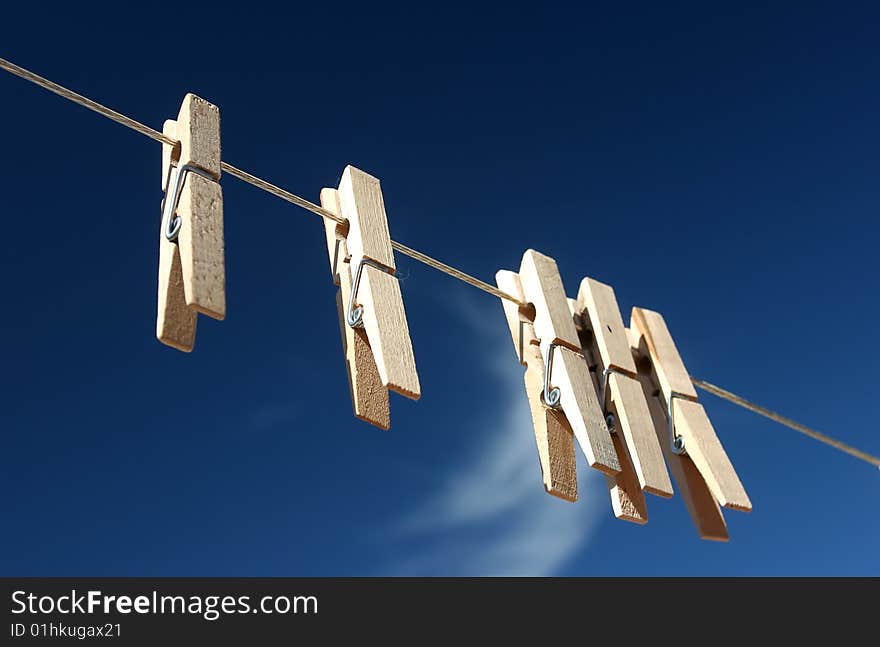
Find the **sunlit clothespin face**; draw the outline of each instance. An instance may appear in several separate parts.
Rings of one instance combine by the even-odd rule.
[[[224,239],[222,191],[219,184],[221,166],[220,125],[219,108],[193,94],[187,94],[183,101],[177,121],[167,120],[162,133],[180,142],[175,146],[163,143],[162,160],[163,191],[158,293],[157,338],[164,343],[187,352],[193,349],[196,326],[196,313],[202,313],[216,319],[224,319],[226,313]]]
[[[695,527],[701,538],[716,541],[728,541],[729,537],[725,520],[721,509],[699,471],[687,455],[676,453],[669,441],[667,420],[660,394],[654,384],[650,357],[643,356],[639,347],[639,335],[629,327],[626,331],[634,361],[638,369],[638,378],[652,418],[655,434],[675,483],[677,493],[683,500]]]
[[[667,498],[672,496],[672,488],[647,404],[640,385],[626,332],[613,288],[594,279],[584,278],[581,283],[576,304],[576,310],[588,335],[589,343],[584,352],[589,353],[595,363],[600,402],[606,413],[606,420],[622,436],[630,464],[632,464],[640,489]]]
[[[395,274],[396,269],[382,193],[379,180],[349,165],[345,170],[337,190],[324,189],[320,195],[323,208],[346,219],[346,226],[341,226],[329,220],[325,222],[327,244],[334,281],[340,288],[337,301],[355,416],[384,429],[389,428],[388,390],[392,390],[412,399],[419,399],[421,392],[400,286]]]
[[[729,458],[719,440],[703,407],[697,400],[696,392],[665,322],[659,313],[640,308],[633,308],[630,327],[633,345],[646,365],[647,371],[666,412],[668,433],[666,443],[674,454],[687,456],[702,476],[712,494],[722,507],[750,511],[751,503]]]
[[[589,372],[587,364],[582,354],[580,341],[572,317],[562,280],[554,260],[533,250],[527,250],[523,257],[519,273],[524,299],[534,307],[534,336],[540,347],[545,367],[545,404],[559,407],[564,411],[589,465],[606,473],[617,474],[621,468]]]

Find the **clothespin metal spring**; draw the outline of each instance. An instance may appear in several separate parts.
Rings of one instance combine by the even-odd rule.
[[[557,387],[551,386],[551,379],[553,364],[553,359],[554,351],[558,348],[574,353],[586,361],[584,355],[565,346],[554,342],[545,343],[541,342],[541,350],[545,361],[544,374],[544,387],[542,397],[544,404],[551,408],[558,408],[561,403],[561,390]]]
[[[181,191],[188,173],[192,172],[212,182],[218,181],[210,173],[192,164],[186,164],[180,167],[170,165],[165,184],[165,196],[162,202],[163,223],[165,223],[164,232],[166,239],[171,242],[176,241],[182,225],[182,220],[176,213]],[[171,196],[169,200],[168,190],[172,183],[172,174],[174,176]]]
[[[521,320],[519,322],[519,359],[521,364],[525,363],[524,354],[524,326],[527,325],[534,327],[533,323]]]
[[[667,413],[669,429],[670,444],[672,452],[678,455],[686,455],[685,439],[680,436],[676,436],[675,432],[674,417],[674,399],[679,398],[694,402],[694,399],[686,394],[681,393],[677,391],[671,391],[667,407]]]
[[[381,264],[368,258],[361,258],[357,264],[351,290],[346,318],[347,324],[353,328],[363,327],[363,307],[360,305],[355,306],[357,294],[364,266],[368,265],[393,276],[393,271]]]
[[[545,344],[541,343],[541,354],[545,358],[544,375],[544,383],[542,395],[542,400],[546,406],[557,409],[560,405],[561,394],[560,389],[556,387],[552,387],[550,379],[553,365],[553,351],[557,348],[558,344],[554,343]],[[525,325],[533,325],[532,323],[520,320],[519,325],[519,357],[521,364],[524,360],[524,334],[523,330]]]
[[[614,414],[607,411],[607,398],[610,375],[614,373],[621,375],[628,378],[634,378],[628,372],[613,365],[611,365],[603,370],[602,387],[599,396],[599,400],[603,411],[606,415],[606,423],[611,434],[617,434],[616,421]]]
[[[542,355],[545,357],[544,383],[542,395],[542,400],[544,404],[552,408],[559,407],[561,397],[559,388],[550,386],[550,373],[552,370],[552,354],[557,344],[551,343],[547,349],[542,343],[541,348]],[[524,364],[524,325],[534,325],[529,322],[521,320],[519,323],[519,361]]]

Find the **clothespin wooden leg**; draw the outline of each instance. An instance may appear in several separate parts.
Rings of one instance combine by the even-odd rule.
[[[697,395],[689,376],[663,318],[659,313],[640,308],[633,308],[630,327],[637,340],[640,354],[651,359],[652,377],[663,399],[665,407],[671,411],[674,423],[674,433],[684,441],[684,450],[702,475],[716,500],[724,507],[746,511],[751,510],[752,506],[744,488],[714,430],[702,405],[697,402]],[[673,406],[669,409],[670,399]]]
[[[612,438],[621,466],[621,470],[618,474],[605,476],[614,515],[621,520],[639,524],[647,524],[648,516],[646,497],[639,483],[637,474],[625,442],[620,434],[613,434]]]
[[[600,403],[612,417],[614,426],[624,440],[641,488],[648,492],[667,498],[672,497],[672,485],[664,461],[662,451],[656,437],[650,412],[638,380],[637,371],[613,288],[594,279],[584,277],[579,288],[576,310],[583,324],[589,331],[589,348],[596,362],[596,375],[599,385]]]
[[[165,224],[164,219],[160,226],[159,245],[160,249],[159,264],[157,326],[156,336],[161,342],[184,352],[190,352],[193,347],[196,333],[197,313],[189,308],[186,303],[179,249],[176,243],[168,240],[165,235]],[[164,190],[172,160],[173,146],[163,143],[162,148],[162,181]],[[162,133],[176,140],[177,136],[176,121],[166,120]]]
[[[162,342],[184,351],[192,350],[195,334],[195,313],[200,312],[216,319],[224,319],[226,311],[222,190],[219,184],[221,165],[219,109],[212,104],[192,94],[186,94],[176,121],[165,122],[165,132],[179,141],[178,146],[163,145],[163,185],[166,191],[160,246],[159,302],[157,321],[157,336]],[[181,306],[180,293],[181,287],[185,306]]]
[[[222,197],[220,185],[197,175],[190,174],[181,193],[178,212],[183,220],[179,236],[179,243],[184,286],[188,305],[198,312],[219,320],[225,319],[226,310],[225,295],[225,272]]]
[[[390,427],[389,393],[382,383],[366,332],[363,328],[353,327],[347,324],[346,317],[352,282],[346,237],[347,229],[330,220],[324,221],[331,270],[335,284],[339,285],[336,300],[341,334],[354,413],[356,417],[386,430]],[[341,214],[336,189],[324,188],[320,195],[322,207],[334,214]]]
[[[222,190],[219,183],[221,156],[219,108],[193,94],[187,94],[180,109],[177,128],[181,144],[179,166],[191,165],[205,171],[211,179],[193,172],[188,174],[181,189],[177,212],[182,221],[179,237],[179,244],[187,304],[199,312],[220,320],[224,319],[226,311],[225,292],[225,264]]]
[[[549,380],[559,396],[559,403],[569,422],[590,466],[610,474],[618,473],[621,467],[593,386],[572,317],[560,274],[554,260],[533,250],[527,250],[523,257],[519,274],[525,299],[535,307],[534,329],[535,337],[539,341],[545,366],[551,366]]]
[[[647,502],[628,448],[622,434],[614,432],[610,436],[622,469],[616,474],[604,474],[615,518],[639,524],[645,524],[648,520]],[[583,323],[583,317],[578,311],[577,300],[568,298],[570,310],[580,339],[582,350],[589,366],[595,368],[598,364],[592,344],[590,331]],[[601,372],[590,369],[590,376],[595,392],[600,395],[603,387]]]
[[[569,501],[577,501],[577,485],[576,462],[573,431],[563,411],[544,405],[541,396],[544,384],[544,366],[539,348],[534,343],[533,323],[517,304],[502,299],[502,304],[519,360],[526,368],[524,378],[526,392],[531,414],[545,489],[550,494]],[[519,277],[515,272],[501,270],[495,274],[498,288],[523,301],[522,289]]]
[[[676,482],[678,493],[682,498],[698,533],[702,539],[726,542],[730,538],[722,511],[693,462],[687,455],[680,455],[673,452],[669,441],[667,417],[651,378],[650,358],[640,356],[638,336],[633,334],[630,328],[627,332],[636,365],[642,367],[639,373],[639,380],[651,414],[655,432],[671,473]]]

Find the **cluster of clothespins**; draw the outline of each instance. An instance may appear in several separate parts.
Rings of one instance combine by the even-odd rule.
[[[668,498],[673,495],[667,464],[701,538],[724,541],[729,538],[721,507],[751,511],[750,501],[703,408],[662,316],[654,311],[633,307],[629,328],[625,327],[612,287],[588,277],[582,279],[576,299],[567,297],[555,260],[530,249],[524,255],[518,273],[501,269],[495,276],[499,287],[519,297],[526,306],[502,302],[519,361],[526,366],[525,387],[532,416],[545,487],[548,492],[566,500],[576,500],[577,486],[573,437],[577,440],[590,466],[604,472],[615,517],[637,523],[648,522],[645,492]]]
[[[496,276],[497,287],[517,301],[502,301],[518,359],[525,368],[525,384],[546,492],[569,501],[577,500],[575,438],[590,466],[605,474],[615,516],[638,524],[647,522],[646,492],[667,498],[673,495],[668,466],[701,537],[718,541],[729,538],[721,507],[749,511],[752,505],[707,416],[661,314],[636,307],[626,328],[612,288],[592,278],[583,278],[576,298],[568,298],[554,259],[529,249],[524,255],[518,273],[501,269]],[[336,301],[355,417],[387,430],[390,426],[389,390],[417,400],[421,391],[400,286],[395,276],[394,255],[380,183],[377,179],[349,165],[344,171],[338,188],[321,190],[321,207],[342,222],[325,219],[326,241],[333,282],[339,286]],[[176,121],[166,121],[163,132],[178,145],[163,144],[162,179],[165,192],[160,242],[157,336],[163,343],[187,352],[193,349],[198,312],[222,320],[226,314],[219,108],[189,93],[185,98]]]

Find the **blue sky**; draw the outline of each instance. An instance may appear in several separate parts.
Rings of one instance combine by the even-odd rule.
[[[4,193],[3,332],[0,384],[0,499],[4,516],[0,570],[5,575],[743,575],[880,574],[879,471],[706,394],[703,401],[755,505],[753,514],[727,513],[731,543],[700,542],[679,499],[648,498],[650,522],[642,528],[614,520],[602,478],[580,465],[581,501],[570,505],[544,494],[519,367],[498,301],[403,257],[397,258],[423,390],[419,403],[393,397],[391,432],[381,432],[352,418],[321,224],[316,217],[227,176],[224,180],[228,291],[227,321],[200,320],[195,353],[183,355],[154,341],[160,190],[160,145],[5,74],[0,77],[0,185]],[[53,13],[9,7],[0,30],[0,55],[157,127],[176,114],[185,91],[194,92],[221,106],[224,159],[315,201],[349,162],[381,178],[393,237],[489,281],[500,268],[514,269],[529,246],[555,257],[570,292],[586,274],[614,285],[624,313],[636,304],[663,312],[691,372],[876,454],[880,452],[875,339],[880,148],[880,56],[876,36],[880,10],[870,5],[749,6],[657,5],[504,7],[262,7],[252,2],[245,11],[180,7],[166,13],[66,7]]]

